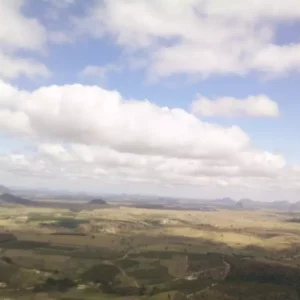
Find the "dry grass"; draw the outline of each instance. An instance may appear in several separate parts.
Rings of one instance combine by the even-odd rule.
[[[213,243],[223,244],[238,249],[251,245],[255,245],[270,250],[277,250],[286,249],[296,244],[300,244],[300,224],[285,222],[287,217],[273,212],[259,211],[235,211],[225,210],[209,212],[195,211],[185,211],[123,208],[114,207],[101,209],[96,209],[92,211],[82,211],[74,214],[65,209],[39,208],[29,208],[25,207],[15,208],[4,207],[0,213],[0,227],[16,232],[19,239],[46,242],[63,245],[118,247],[122,249],[128,247],[121,244],[121,240],[126,232],[121,234],[93,233],[94,239],[89,236],[57,236],[49,235],[47,230],[41,228],[38,222],[23,223],[15,220],[17,217],[38,214],[47,217],[59,217],[74,215],[78,218],[93,220],[94,224],[99,224],[100,219],[102,223],[106,221],[111,228],[115,222],[127,221],[148,224],[149,229],[133,228],[127,234],[131,236],[130,246],[148,249],[164,247],[169,244],[170,249],[182,249],[182,246],[168,240],[163,240],[163,236],[188,238],[195,241],[199,239]],[[168,224],[156,226],[151,225],[148,220],[178,220],[178,224]]]

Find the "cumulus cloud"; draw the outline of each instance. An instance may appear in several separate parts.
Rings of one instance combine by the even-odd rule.
[[[24,16],[21,10],[24,4],[24,0],[12,1],[8,0],[4,0],[0,2],[0,11],[1,25],[2,23],[0,34],[0,49],[5,47],[14,49],[17,48],[28,49],[32,49],[36,50],[41,48],[46,40],[46,30],[37,20],[33,18],[29,18]]]
[[[290,190],[295,190],[299,188],[298,180],[300,172],[296,170],[290,170],[281,156],[270,153],[251,150],[226,159],[194,159],[176,158],[157,155],[123,153],[104,146],[95,146],[80,144],[70,144],[66,145],[58,144],[44,143],[37,145],[37,151],[30,154],[14,154],[0,155],[1,171],[5,171],[20,177],[33,178],[35,180],[46,179],[49,185],[54,180],[60,182],[60,186],[65,187],[72,181],[74,187],[99,186],[99,184],[124,184],[125,187],[132,184],[135,191],[139,190],[139,186],[143,184],[142,191],[156,192],[160,193],[167,188],[176,189],[176,194],[180,193],[179,186],[183,189],[187,186],[187,192],[191,189],[196,189],[193,197],[206,195],[205,190],[216,198],[216,195],[224,196],[224,190],[227,194],[230,189],[238,195],[252,195],[253,191],[268,192],[281,189]],[[182,193],[186,196],[190,194]]]
[[[278,154],[253,149],[248,135],[237,126],[223,127],[212,123],[204,122],[182,109],[161,107],[146,100],[141,101],[124,99],[120,93],[94,86],[72,85],[43,87],[31,92],[17,89],[9,84],[0,81],[0,131],[14,135],[20,135],[32,140],[36,145],[36,150],[30,154],[19,156],[6,155],[1,157],[3,169],[20,175],[27,172],[28,176],[47,177],[76,182],[83,180],[94,182],[105,180],[112,183],[116,182],[174,186],[198,186],[214,188],[216,186],[241,188],[264,184],[266,188],[277,181],[280,175],[287,167],[284,157]]]
[[[47,32],[43,25],[39,23],[36,19],[23,16],[22,8],[24,4],[24,0],[12,1],[8,0],[0,1],[0,17],[1,21],[0,40],[0,77],[10,79],[19,77],[21,75],[32,77],[39,76],[48,76],[49,72],[46,66],[38,62],[31,58],[25,57],[19,57],[14,53],[18,50],[35,51],[41,51],[47,40]]]
[[[250,150],[236,154],[235,158],[231,157],[210,160],[193,158],[179,158],[168,156],[146,154],[124,153],[102,146],[89,146],[82,144],[70,144],[68,150],[59,144],[43,144],[38,147],[39,153],[46,155],[54,161],[60,163],[68,161],[73,166],[77,164],[82,166],[86,166],[90,170],[92,167],[94,173],[99,173],[100,166],[103,174],[107,175],[128,177],[132,176],[135,178],[139,177],[145,181],[154,181],[177,182],[194,183],[211,180],[228,180],[228,181],[245,177],[248,178],[272,178],[276,177],[275,172],[285,167],[286,163],[282,156],[266,152],[261,152]]]
[[[13,79],[18,77],[24,75],[30,78],[34,78],[38,76],[42,76],[47,77],[51,74],[47,67],[43,64],[36,61],[32,59],[25,58],[21,58],[11,55],[5,55],[0,52],[0,77],[7,79]]]
[[[284,74],[290,71],[297,71],[300,66],[300,44],[280,45],[282,46],[270,44],[256,53],[256,55],[254,55],[252,65],[253,63],[254,68],[259,69],[263,71],[270,76],[276,76]]]
[[[39,145],[38,145],[37,149],[39,153],[47,157],[53,159],[61,161],[59,162],[70,161],[70,158],[67,151],[66,150],[62,145],[58,144],[41,144]]]
[[[285,5],[279,0],[272,0],[256,1],[248,0],[241,2],[239,0],[235,0],[231,1],[231,5],[227,5],[221,0],[208,0],[210,1],[205,1],[204,8],[205,11],[210,13],[215,16],[225,15],[229,17],[246,18],[259,18],[257,19],[264,18],[276,20],[297,19],[300,17],[300,6],[298,0],[288,0]]]
[[[249,137],[240,128],[235,126],[224,128],[215,124],[202,122],[182,109],[171,109],[164,107],[160,107],[148,101],[126,100],[117,91],[111,91],[95,86],[86,86],[78,84],[71,85],[42,87],[32,92],[19,91],[2,82],[4,95],[0,97],[0,108],[2,102],[2,111],[7,111],[8,105],[11,116],[19,120],[16,124],[20,124],[19,132],[24,132],[25,115],[28,129],[32,136],[44,137],[71,142],[79,142],[87,144],[103,144],[122,152],[157,154],[178,157],[205,157],[230,155],[248,147]],[[18,114],[22,114],[22,123]],[[2,127],[8,127],[4,123]]]
[[[296,0],[290,0],[283,2],[279,0],[273,1],[266,0],[262,1],[235,1],[230,5],[226,5],[220,0],[207,1],[203,0],[173,1],[167,0],[157,1],[140,0],[128,1],[124,0],[116,1],[104,1],[96,1],[96,6],[88,8],[85,17],[76,19],[77,32],[84,34],[88,33],[96,38],[110,37],[120,46],[126,49],[126,53],[131,55],[130,60],[138,53],[143,61],[147,61],[145,65],[151,79],[185,73],[205,77],[217,74],[237,74],[242,75],[253,71],[282,75],[299,69],[299,44],[276,45],[277,24],[284,21],[299,20],[300,14],[300,3]]]
[[[256,117],[275,117],[279,116],[279,108],[277,103],[265,95],[259,95],[257,96],[250,96],[244,99],[239,99],[231,97],[223,97],[212,100],[202,96],[199,96],[197,100],[192,103],[192,113],[203,116],[214,116],[237,117],[243,116]]]

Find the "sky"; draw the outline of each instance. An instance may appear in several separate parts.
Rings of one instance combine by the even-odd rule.
[[[221,197],[246,198],[262,201],[290,200],[299,202],[300,182],[300,104],[299,97],[300,75],[300,0],[292,0],[105,0],[0,0],[0,184],[16,187],[62,189],[103,192],[151,194],[192,198],[217,198]]]

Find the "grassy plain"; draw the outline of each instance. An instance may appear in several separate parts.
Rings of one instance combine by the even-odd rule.
[[[139,299],[166,300],[205,299],[209,300],[230,299],[300,299],[300,223],[291,221],[299,216],[269,211],[241,211],[231,210],[207,211],[162,210],[121,207],[116,206],[75,212],[65,209],[2,206],[0,212],[0,299],[63,299],[67,300],[94,299]]]

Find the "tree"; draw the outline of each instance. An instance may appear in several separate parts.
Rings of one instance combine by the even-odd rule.
[[[146,288],[143,284],[140,288],[139,292],[140,296],[144,296],[146,293]]]

